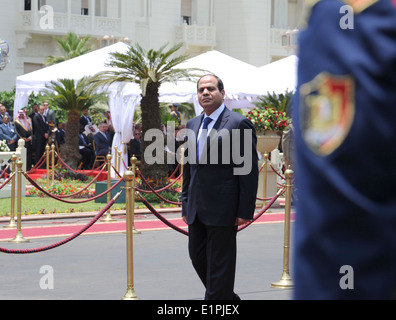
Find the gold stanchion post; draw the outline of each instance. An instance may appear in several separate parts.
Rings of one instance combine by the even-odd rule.
[[[117,171],[120,172],[121,166],[122,151],[118,151],[118,158],[117,167]]]
[[[111,187],[111,172],[112,166],[111,164],[112,156],[113,155],[109,154],[107,156],[107,173],[108,171],[107,178],[107,185],[108,191]],[[100,221],[107,222],[115,222],[116,220],[112,218],[111,214],[111,210],[109,209],[106,213],[105,218],[104,218]],[[111,192],[108,192],[107,195],[107,202],[109,203],[111,200]]]
[[[137,167],[138,160],[134,155],[131,159],[131,169],[134,174],[135,177],[136,175],[136,171],[140,169],[138,168]],[[134,220],[135,201],[135,200],[135,193],[133,199],[134,199],[133,204],[133,208],[132,225],[133,233],[136,234],[141,234],[141,232],[135,229]],[[136,180],[135,178],[133,184],[134,189],[135,191],[136,184]]]
[[[181,149],[180,162],[180,166],[181,182],[181,189],[183,186],[183,180],[184,166],[184,162],[185,150],[183,146]]]
[[[118,148],[116,145],[114,148],[115,159],[114,163],[115,163],[114,167],[119,173],[119,169],[117,165],[118,163]]]
[[[124,176],[126,195],[126,224],[127,232],[126,236],[127,248],[127,290],[122,300],[138,300],[137,296],[134,289],[134,273],[133,250],[133,226],[134,218],[135,196],[135,171],[129,170],[125,172]]]
[[[11,207],[10,220],[8,225],[4,226],[4,228],[15,228],[17,227],[17,223],[15,221],[15,189],[16,185],[15,183],[16,167],[16,163],[17,157],[14,153],[11,158],[12,162],[12,174],[14,174],[12,179],[11,182]]]
[[[276,288],[293,288],[293,282],[289,272],[290,236],[290,223],[291,205],[292,185],[292,181],[294,173],[290,167],[285,171],[286,185],[286,193],[285,214],[284,237],[284,245],[283,268],[283,272],[280,280],[276,282],[271,283],[271,287]]]
[[[21,160],[19,160],[17,164],[17,182],[18,180],[17,189],[17,231],[16,235],[13,240],[8,241],[11,242],[16,243],[29,242],[29,240],[25,239],[22,234],[21,229],[21,216],[22,188],[22,168],[23,164]]]
[[[46,145],[46,169],[47,183],[47,187],[49,187],[49,167],[50,153],[50,149],[49,145]]]
[[[263,198],[265,199],[267,196],[267,175],[268,159],[269,155],[266,151],[264,155],[263,173]],[[263,200],[263,209],[266,205],[266,200]]]
[[[52,174],[51,180],[51,184],[54,184],[55,168],[55,146],[56,145],[52,144],[51,149],[51,160],[52,166],[51,170]]]

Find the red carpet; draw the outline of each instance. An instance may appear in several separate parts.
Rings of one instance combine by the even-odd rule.
[[[22,222],[22,235],[27,239],[29,239],[63,237],[67,237],[81,230],[86,224],[59,224],[40,226],[34,226],[24,227]],[[82,235],[94,234],[117,233],[125,232],[126,228],[125,221],[106,223],[98,221]],[[158,219],[153,219],[151,218],[147,220],[135,220],[135,229],[139,231],[166,230],[171,229]],[[282,223],[284,220],[284,213],[269,213],[261,216],[254,224],[271,223]],[[0,226],[0,241],[7,241],[13,239],[16,233],[16,229],[5,229]],[[178,227],[187,229],[187,227],[180,217],[176,219],[168,219],[172,224]],[[295,215],[293,212],[291,219],[294,221]],[[240,232],[246,232],[248,229]]]

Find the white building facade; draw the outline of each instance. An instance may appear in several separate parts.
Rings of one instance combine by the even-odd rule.
[[[46,57],[50,55],[61,55],[53,36],[61,37],[70,32],[74,32],[81,36],[91,35],[90,45],[94,50],[116,42],[138,43],[147,48],[158,48],[166,43],[173,44],[183,41],[185,45],[184,52],[193,56],[211,50],[216,50],[256,66],[261,66],[294,53],[282,41],[282,36],[298,27],[303,10],[303,0],[125,0],[0,0],[1,5],[0,18],[0,38],[6,40],[10,48],[10,62],[4,70],[0,72],[0,91],[11,90],[15,85],[15,80],[17,76],[43,68]]]

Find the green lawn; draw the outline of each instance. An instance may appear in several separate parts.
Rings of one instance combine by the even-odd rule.
[[[30,196],[24,197],[22,199],[22,206],[21,211],[22,215],[29,215],[46,214],[80,212],[100,212],[106,205],[106,203],[97,203],[93,200],[88,202],[71,204],[58,200],[53,199],[47,196],[43,197],[38,196],[41,192],[31,192],[35,190],[31,186],[27,186]],[[90,180],[84,182],[65,179],[61,182],[57,181],[49,187],[49,192],[56,195],[65,194],[72,194],[77,192],[79,188],[85,187]],[[11,209],[11,198],[6,198],[4,199],[0,199],[0,217],[9,216]],[[175,191],[164,191],[160,193],[167,199],[174,201],[179,201],[179,194]],[[155,207],[159,206],[160,202],[157,196],[153,194],[147,194],[143,196]],[[124,210],[127,204],[123,203],[115,203],[111,209],[112,210]],[[135,208],[141,209],[146,208],[140,201],[136,201]],[[36,182],[45,189],[46,181],[41,179]],[[70,199],[69,197],[68,201],[77,202],[81,201],[83,199]],[[91,193],[95,191],[95,187],[94,185],[89,188]],[[17,204],[15,199],[15,215],[17,212]],[[162,204],[164,206],[168,207],[174,205]]]
[[[22,199],[22,206],[21,210],[22,214],[30,215],[37,214],[65,213],[76,212],[91,212],[100,211],[107,204],[103,203],[96,203],[92,201],[86,203],[78,204],[70,204],[60,201],[49,198],[30,197],[26,197]],[[6,198],[4,199],[0,199],[0,217],[8,216],[11,210],[11,198]],[[117,203],[113,205],[112,210],[120,210],[125,209],[125,204]],[[15,214],[17,211],[17,205],[15,201]],[[69,201],[79,201],[72,199]]]

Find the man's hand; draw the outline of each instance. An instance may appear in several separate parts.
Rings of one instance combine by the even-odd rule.
[[[187,216],[182,216],[183,221],[187,224]]]
[[[235,226],[242,226],[250,222],[250,220],[249,219],[237,218],[235,224]]]

